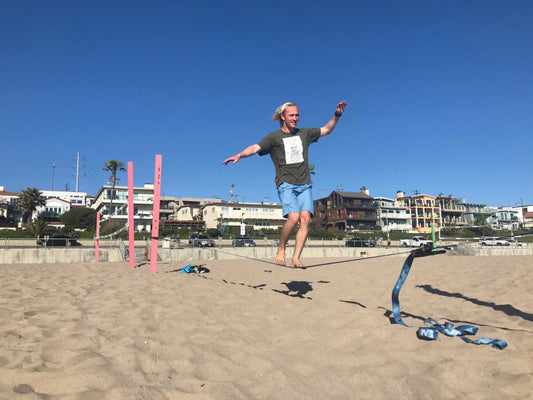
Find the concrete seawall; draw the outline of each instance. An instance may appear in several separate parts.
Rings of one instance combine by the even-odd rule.
[[[69,248],[6,248],[0,249],[0,264],[28,264],[81,263],[94,262],[95,254],[93,247],[71,247]],[[225,259],[254,258],[269,260],[273,260],[276,252],[276,247],[270,246],[258,247],[248,248],[217,247],[213,248],[158,248],[158,254],[160,261],[171,261],[182,262]],[[406,257],[411,249],[398,247],[359,248],[332,246],[307,246],[304,250],[303,258],[360,258],[382,256],[391,256]],[[491,248],[472,245],[474,246],[460,246],[455,250],[447,251],[448,255],[500,256],[519,255],[533,255],[533,247],[505,247]],[[106,246],[100,249],[99,258],[101,262],[120,262],[124,259],[118,246]],[[138,263],[144,259],[144,247],[136,247],[135,259]],[[287,260],[292,256],[292,248],[288,247],[287,252]]]

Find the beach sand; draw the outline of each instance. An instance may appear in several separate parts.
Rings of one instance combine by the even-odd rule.
[[[533,386],[533,256],[495,257],[439,256],[416,259],[399,297],[406,324],[421,325],[426,317],[480,327],[476,337],[498,338],[509,343],[504,350],[469,344],[456,337],[439,336],[437,341],[418,340],[415,329],[390,323],[391,293],[405,259],[398,257],[356,260],[300,270],[279,267],[269,263],[247,259],[208,261],[209,274],[182,274],[175,270],[188,263],[159,262],[158,274],[150,274],[149,264],[131,270],[126,263],[38,265],[0,265],[2,273],[1,296],[0,399],[374,399],[531,399]],[[309,265],[332,262],[336,259],[303,259]]]

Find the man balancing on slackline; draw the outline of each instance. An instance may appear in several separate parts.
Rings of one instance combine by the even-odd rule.
[[[275,167],[275,180],[279,197],[283,207],[283,216],[287,219],[283,227],[275,260],[279,265],[286,265],[285,256],[286,243],[299,223],[291,265],[292,268],[305,268],[300,259],[301,254],[308,234],[310,220],[313,214],[312,185],[308,162],[308,149],[310,144],[317,142],[320,137],[328,135],[333,131],[347,104],[345,100],[336,105],[334,116],[322,128],[297,128],[299,117],[299,110],[296,104],[291,102],[285,103],[276,109],[272,119],[280,121],[280,129],[267,135],[258,143],[249,146],[239,153],[223,161],[224,166],[231,162],[235,164],[242,158],[249,157],[258,153],[262,156],[269,153]]]

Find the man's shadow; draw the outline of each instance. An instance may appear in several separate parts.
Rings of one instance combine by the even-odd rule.
[[[309,299],[313,299],[304,295],[313,290],[313,288],[310,282],[302,281],[292,281],[290,282],[284,282],[280,283],[287,287],[287,290],[283,290],[271,289],[275,292],[283,294],[291,297],[295,297]]]

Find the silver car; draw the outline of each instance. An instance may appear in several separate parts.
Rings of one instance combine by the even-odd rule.
[[[209,236],[205,234],[194,234],[190,236],[189,241],[189,247],[214,247],[215,243],[213,239],[209,238]]]
[[[244,237],[239,237],[241,238],[237,238],[233,239],[232,244],[233,247],[254,247],[257,245],[256,244],[252,239]]]

